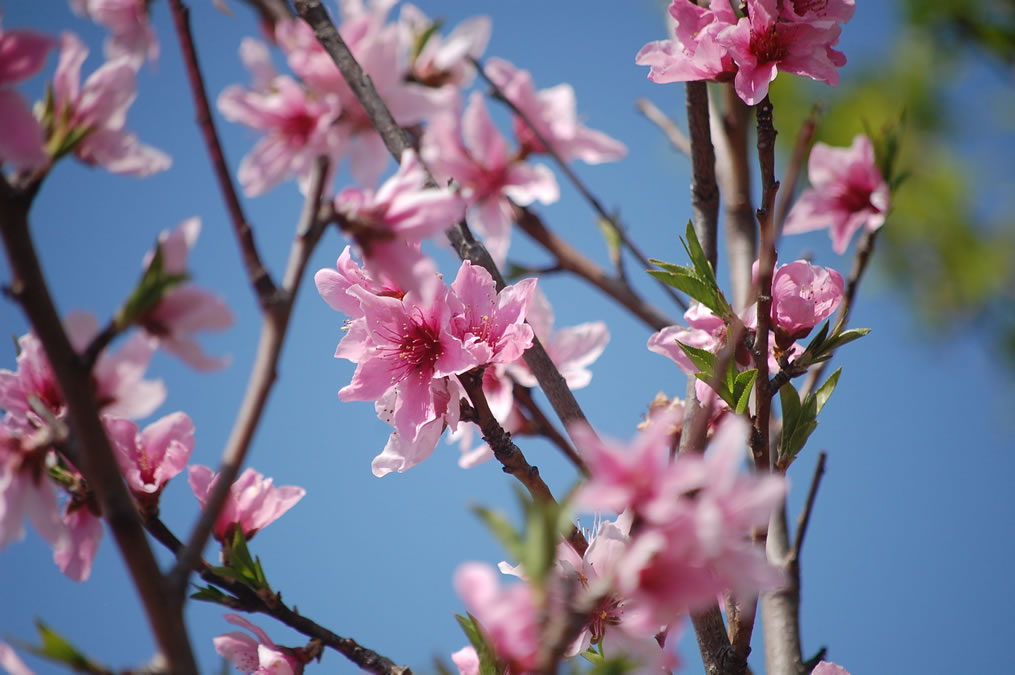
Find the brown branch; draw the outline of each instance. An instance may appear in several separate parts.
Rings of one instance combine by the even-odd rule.
[[[677,151],[689,157],[691,156],[691,148],[690,141],[684,133],[678,128],[676,124],[648,99],[640,98],[635,103],[636,109],[659,128]]]
[[[611,275],[564,240],[548,229],[544,222],[534,211],[515,205],[514,210],[514,219],[523,231],[555,257],[560,267],[584,279],[615,300],[652,329],[657,331],[674,324],[674,320],[664,314],[636,293],[625,280]]]
[[[327,170],[327,159],[320,157],[313,168],[306,198],[290,253],[281,289],[275,293],[272,302],[262,310],[262,329],[257,353],[245,394],[222,456],[217,481],[198,521],[191,532],[186,548],[181,554],[170,576],[175,592],[182,594],[186,588],[190,571],[200,556],[240,469],[263,413],[268,397],[277,378],[277,366],[302,276],[310,257],[324,230],[324,225],[318,216]]]
[[[530,433],[538,434],[543,436],[555,445],[584,476],[588,476],[588,469],[578,453],[541,410],[534,400],[530,389],[512,380],[513,384],[513,396],[528,413],[533,427]]]
[[[182,606],[171,593],[146,538],[100,419],[100,408],[95,396],[90,369],[70,343],[48,288],[29,230],[28,213],[39,185],[37,181],[20,189],[11,186],[0,175],[0,230],[12,275],[9,293],[22,306],[43,346],[67,408],[66,423],[81,447],[80,469],[94,492],[136,588],[152,629],[157,644],[172,672],[197,675],[197,668],[183,619]]]
[[[529,129],[540,144],[551,157],[560,169],[602,220],[609,224],[621,242],[646,269],[651,267],[651,263],[636,244],[628,236],[626,230],[615,216],[607,212],[598,199],[563,159],[550,142],[524,111],[508,98],[503,91],[489,76],[478,59],[467,57],[482,78],[491,86],[495,98],[506,104],[511,110]],[[674,289],[659,280],[660,287],[684,310],[688,309],[687,302],[675,293]]]
[[[295,0],[296,11],[314,32],[321,45],[333,60],[360,103],[391,154],[397,160],[405,149],[412,148],[406,133],[396,122],[368,76],[357,62],[328,15],[318,0]],[[579,421],[586,421],[585,416],[569,388],[538,339],[534,339],[532,347],[524,353],[524,359],[546,395],[557,415],[566,426]],[[504,279],[483,244],[474,238],[463,221],[448,230],[447,237],[460,258],[481,266],[491,274],[499,291],[505,284]],[[432,176],[427,172],[427,185],[437,186]]]
[[[762,594],[760,603],[763,626],[766,672],[783,675],[803,675],[803,665],[799,615],[800,593],[798,584],[789,583],[786,588],[774,592]],[[768,526],[767,549],[769,561],[775,564],[783,564],[789,551],[789,539],[785,505],[774,512]]]
[[[502,465],[504,472],[513,476],[526,487],[533,499],[549,503],[557,503],[552,493],[539,474],[538,468],[529,464],[521,450],[511,439],[510,433],[504,430],[491,411],[483,389],[482,378],[482,370],[475,370],[457,376],[468,396],[475,414],[475,422],[482,431],[484,440],[491,448],[495,457]],[[577,527],[573,527],[567,539],[578,555],[583,555],[588,547],[588,542]]]
[[[209,564],[202,557],[193,562],[192,568],[203,580],[232,594],[235,602],[227,601],[230,608],[240,611],[265,614],[296,630],[306,636],[316,640],[340,653],[364,670],[381,675],[412,675],[408,667],[399,666],[389,659],[359,644],[354,639],[342,637],[293,610],[281,601],[281,594],[277,593],[269,601],[238,580],[222,576],[214,572]],[[184,549],[183,544],[158,517],[148,519],[145,526],[149,533],[164,546],[179,557]]]
[[[204,140],[240,249],[249,280],[263,310],[271,303],[277,290],[276,286],[260,257],[249,221],[245,215],[230,174],[213,119],[190,27],[189,10],[181,0],[170,0],[174,24],[183,56],[196,110],[196,119]]]
[[[737,95],[731,82],[720,85],[723,105],[721,113],[716,106],[712,106],[711,126],[716,155],[716,176],[724,202],[726,247],[734,308],[738,311],[748,306],[753,299],[752,265],[757,258],[757,227],[751,193],[751,177],[748,154],[748,128],[750,109]]]
[[[694,628],[706,675],[724,675],[743,674],[746,670],[747,663],[745,654],[741,654],[735,651],[729,641],[723,619],[717,604],[709,608],[692,614],[691,619]]]

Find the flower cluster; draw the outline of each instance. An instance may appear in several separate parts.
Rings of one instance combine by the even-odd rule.
[[[855,10],[855,0],[831,0],[819,3],[811,2],[771,0],[746,0],[745,15],[739,16],[728,0],[711,0],[708,8],[683,0],[674,0],[668,9],[674,25],[674,39],[647,43],[636,56],[636,63],[652,67],[648,78],[657,83],[684,81],[733,81],[738,96],[749,105],[755,105],[767,96],[769,85],[781,71],[812,78],[836,86],[839,80],[838,69],[846,64],[846,56],[833,48],[841,32],[841,25],[849,21]]]

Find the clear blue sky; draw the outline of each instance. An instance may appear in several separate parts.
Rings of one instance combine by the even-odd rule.
[[[803,556],[803,640],[808,655],[826,644],[831,658],[856,674],[998,672],[998,646],[1015,640],[1015,622],[1006,619],[1015,596],[1010,525],[1015,515],[1009,484],[1014,471],[1011,373],[993,362],[977,339],[959,336],[938,342],[921,334],[903,301],[872,278],[862,291],[853,322],[874,332],[845,353],[843,377],[802,459],[792,469],[791,516],[799,511],[818,449],[828,449],[829,462]],[[449,581],[457,564],[466,560],[500,561],[504,554],[464,507],[475,502],[512,509],[510,480],[491,463],[466,472],[456,466],[458,450],[442,443],[433,457],[405,474],[374,478],[369,467],[389,432],[366,403],[340,403],[335,392],[351,377],[352,365],[332,358],[342,320],[321,301],[307,276],[267,414],[255,439],[249,463],[281,484],[302,484],[309,494],[280,521],[257,535],[251,546],[284,599],[320,623],[427,674],[434,654],[443,658],[466,643],[451,614],[462,610]],[[174,157],[172,170],[148,180],[118,177],[65,162],[48,178],[32,212],[33,229],[61,312],[85,308],[107,318],[139,276],[141,258],[160,230],[200,214],[205,228],[191,260],[194,279],[226,297],[238,320],[227,334],[203,340],[209,353],[231,353],[231,368],[200,376],[159,355],[150,372],[165,379],[170,395],[157,416],[183,409],[197,424],[195,462],[214,466],[233,421],[257,341],[258,317],[196,127],[166,2],[152,7],[162,46],[160,62],[141,71],[139,96],[127,126]],[[646,95],[679,119],[683,106],[683,87],[653,85],[633,58],[644,42],[663,37],[662,2],[441,2],[419,3],[451,24],[482,11],[495,18],[489,54],[501,56],[532,72],[538,86],[572,82],[586,123],[627,142],[631,154],[620,164],[576,168],[608,206],[619,208],[634,237],[652,257],[681,261],[678,237],[690,213],[688,165],[634,109],[633,100]],[[0,555],[0,638],[34,639],[32,618],[40,617],[96,658],[114,667],[133,667],[151,656],[152,642],[122,563],[106,533],[90,582],[76,585],[59,574],[44,543],[33,533]],[[579,400],[599,431],[626,439],[656,391],[683,395],[685,378],[670,362],[644,349],[648,331],[605,298],[576,280],[553,278],[544,283],[561,326],[605,318],[614,336]],[[236,18],[222,16],[205,0],[194,0],[193,19],[210,92],[249,80],[236,55],[240,38],[258,30],[242,2],[233,2]],[[282,271],[302,198],[291,182],[247,204],[262,251],[276,275]],[[84,73],[100,66],[102,30],[72,15],[64,1],[7,2],[4,28],[74,29],[93,48]],[[895,21],[889,3],[863,2],[840,43],[851,61],[842,74],[885,56]],[[607,256],[590,211],[563,182],[561,203],[540,209],[549,224],[604,264]],[[203,670],[218,669],[211,638],[230,629],[216,606],[191,603],[186,614]],[[163,519],[182,535],[197,516],[197,503],[181,475],[163,495]],[[524,439],[523,448],[558,493],[575,477],[546,443]],[[847,270],[851,259],[834,256],[823,233],[783,241],[782,260],[812,249],[819,263]],[[257,139],[253,132],[221,122],[227,155],[234,168]],[[28,327],[15,305],[0,301],[0,333],[21,335]],[[329,232],[309,268],[331,266],[346,242]],[[302,645],[305,639],[267,618],[251,617],[280,644]],[[518,233],[510,258],[538,265],[547,259]],[[339,655],[329,652],[317,672],[355,673]],[[686,672],[701,672],[691,641],[684,641]],[[763,672],[761,641],[756,639],[755,672]],[[13,350],[0,354],[0,367],[14,367]],[[639,287],[663,305],[653,286],[640,280]],[[39,76],[26,89],[38,96],[45,78]],[[44,663],[28,659],[39,672],[56,672]],[[456,269],[446,254],[441,258],[446,274]]]

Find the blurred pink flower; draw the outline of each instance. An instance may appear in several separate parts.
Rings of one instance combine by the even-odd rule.
[[[709,8],[699,7],[694,3],[677,0],[671,3],[668,11],[673,21],[674,39],[646,43],[636,56],[636,64],[650,66],[649,79],[657,83],[731,79],[737,71],[736,65],[725,49],[716,40],[719,33],[735,25],[738,19],[728,0],[711,0]]]
[[[0,668],[2,668],[10,675],[35,675],[35,673],[23,662],[14,649],[4,642],[0,642]]]
[[[806,337],[814,326],[830,316],[840,304],[844,290],[844,280],[834,269],[815,266],[802,259],[777,268],[773,276],[772,287],[771,326],[780,347],[788,348],[797,340]]]
[[[825,661],[820,661],[812,672],[812,675],[850,675],[846,669],[834,663]]]
[[[624,144],[599,131],[587,128],[578,121],[576,97],[572,86],[566,83],[536,92],[530,73],[516,68],[513,64],[498,58],[490,58],[485,67],[486,73],[512,103],[516,105],[535,126],[541,136],[551,145],[553,150],[565,161],[576,159],[592,164],[621,160],[626,154],[627,150]],[[547,151],[525,121],[516,116],[514,120],[514,130],[524,153],[543,153]]]
[[[177,356],[197,370],[207,371],[224,367],[230,360],[226,357],[216,359],[207,356],[191,335],[203,330],[219,332],[229,328],[233,322],[233,317],[224,301],[219,297],[187,281],[166,293],[157,304],[138,320],[147,333],[157,339],[160,347]],[[161,232],[158,239],[164,272],[173,275],[187,275],[187,256],[200,233],[201,223],[197,217],[182,221],[174,230]],[[145,268],[150,265],[155,252],[149,252],[144,259]]]
[[[834,249],[839,254],[844,253],[853,235],[862,228],[872,232],[883,225],[890,203],[890,190],[877,165],[873,146],[868,136],[856,135],[850,148],[835,148],[819,142],[812,148],[808,162],[809,177],[812,187],[801,194],[788,215],[783,230],[788,235],[829,227]]]
[[[153,62],[157,61],[159,54],[159,43],[156,35],[150,24],[148,9],[149,0],[70,0],[71,9],[80,16],[87,16],[110,31],[110,35],[105,44],[104,51],[107,60],[114,60],[123,56],[134,70],[139,70],[146,57]]]
[[[4,88],[34,76],[44,65],[49,52],[56,42],[48,36],[30,31],[19,30],[5,31],[0,27],[0,162],[5,162],[21,168],[32,169],[44,166],[50,161],[44,146],[44,132],[24,97],[12,89]]]
[[[157,149],[141,144],[134,134],[124,131],[127,110],[136,98],[135,71],[124,57],[105,63],[80,86],[80,69],[89,52],[74,34],[66,32],[61,37],[61,51],[53,82],[54,102],[54,135],[65,139],[71,134],[87,132],[73,147],[74,154],[84,163],[102,166],[111,172],[140,176],[145,176],[167,169],[171,163],[169,156]]]
[[[40,464],[43,460],[38,456],[22,451],[19,432],[8,427],[6,423],[0,424],[0,551],[11,542],[24,538],[25,533],[23,521],[27,517],[32,523],[39,535],[55,549],[62,549],[70,545],[70,534],[62,519],[53,484]]]
[[[546,166],[528,164],[508,155],[508,144],[490,119],[482,94],[474,91],[461,119],[455,114],[445,114],[434,119],[424,134],[420,153],[424,161],[441,183],[453,178],[470,206],[468,217],[469,224],[483,235],[488,249],[498,265],[504,264],[510,243],[510,228],[513,217],[511,202],[524,206],[538,200],[544,204],[554,203],[559,197],[559,189],[553,174]]]
[[[415,152],[410,149],[403,152],[398,171],[375,192],[357,187],[346,188],[335,198],[335,209],[346,221],[362,252],[365,264],[373,277],[389,277],[407,291],[419,293],[425,298],[432,297],[439,280],[434,262],[423,256],[418,245],[423,239],[444,232],[464,217],[465,204],[457,194],[446,189],[425,187],[425,171]]]
[[[252,468],[247,468],[231,486],[230,494],[215,524],[215,535],[221,541],[225,541],[235,525],[241,526],[248,541],[259,531],[276,520],[300,500],[307,492],[299,486],[274,487],[272,478],[266,478]],[[188,468],[188,481],[203,509],[219,477],[207,466],[193,465]]]
[[[470,645],[462,648],[451,655],[451,659],[459,671],[459,675],[479,675],[479,670],[480,664],[478,655],[474,647]]]
[[[69,538],[54,546],[54,561],[64,574],[73,581],[82,582],[89,578],[92,566],[103,532],[103,522],[91,512],[86,505],[78,505],[71,501],[63,517],[63,521],[69,534]]]
[[[266,134],[242,160],[238,172],[239,181],[248,196],[259,196],[293,174],[306,181],[318,155],[330,157],[335,165],[343,153],[343,140],[334,125],[342,109],[338,97],[332,94],[320,94],[311,91],[290,77],[276,74],[267,51],[261,42],[248,38],[241,43],[240,54],[254,80],[251,90],[235,84],[228,87],[219,95],[217,106],[225,118]]]
[[[245,628],[257,636],[256,640],[245,633],[235,631],[214,637],[213,642],[217,653],[229,661],[241,672],[256,675],[298,675],[304,671],[304,665],[286,648],[277,646],[262,629],[237,614],[225,614],[224,618],[230,623]]]
[[[435,30],[430,34],[410,65],[410,77],[417,82],[434,88],[449,85],[460,88],[468,87],[475,75],[475,70],[468,58],[480,59],[490,39],[492,20],[486,16],[479,16],[465,20],[454,28],[446,37]],[[414,49],[418,40],[434,28],[435,22],[430,19],[415,5],[407,3],[402,6],[399,18],[399,25],[402,32],[401,39],[409,49]]]
[[[151,424],[141,431],[134,422],[118,418],[106,416],[103,421],[121,470],[131,491],[143,495],[158,495],[169,480],[181,472],[189,459],[194,447],[194,424],[184,412],[175,412]]]
[[[513,672],[528,673],[537,666],[539,646],[539,617],[530,587],[524,581],[502,589],[499,584],[498,575],[492,567],[483,563],[471,562],[461,564],[456,570],[454,576],[454,587],[469,612],[475,616],[501,661]]]

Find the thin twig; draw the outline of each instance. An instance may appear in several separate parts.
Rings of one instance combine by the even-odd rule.
[[[490,447],[495,457],[502,465],[504,472],[513,476],[524,485],[534,499],[549,503],[557,503],[551,492],[542,479],[537,467],[529,464],[520,448],[512,441],[510,433],[504,430],[491,411],[483,389],[481,369],[459,375],[458,378],[469,397],[475,416],[474,422],[479,426],[483,434],[483,439]],[[588,548],[588,541],[577,527],[573,527],[567,539],[571,546],[581,557]]]
[[[551,157],[565,175],[602,220],[608,223],[622,243],[645,268],[650,268],[652,264],[628,235],[625,228],[614,214],[608,213],[599,200],[565,161],[526,113],[519,108],[488,75],[480,62],[472,56],[468,58],[482,78],[491,86],[496,99],[505,103],[520,120],[528,127],[542,147]],[[688,304],[668,285],[659,281],[660,287],[684,310],[688,310]]]
[[[578,453],[541,410],[534,400],[530,389],[513,380],[513,397],[530,414],[530,420],[534,425],[532,432],[543,436],[553,443],[584,476],[588,476],[588,469]]]
[[[16,190],[0,175],[0,229],[12,274],[10,293],[19,303],[31,322],[35,334],[42,344],[67,408],[66,423],[81,446],[81,462],[78,467],[93,490],[137,590],[159,648],[173,673],[196,674],[197,668],[184,624],[181,605],[171,594],[147,540],[100,419],[100,408],[96,399],[90,370],[71,344],[61,322],[42,271],[29,229],[28,213],[38,188],[38,181]]]
[[[636,109],[659,128],[677,151],[689,157],[691,156],[691,148],[690,141],[671,119],[650,101],[644,98],[640,98],[635,101]]]
[[[340,636],[286,606],[281,599],[281,593],[276,593],[270,602],[240,581],[217,574],[203,558],[198,558],[191,567],[206,582],[214,585],[232,594],[236,602],[227,601],[230,608],[240,611],[265,614],[272,617],[305,635],[337,651],[364,670],[381,675],[412,675],[407,667],[399,666],[386,657],[360,645],[354,640]],[[149,519],[145,526],[149,533],[164,546],[179,557],[185,546],[162,521],[156,517]]]
[[[181,594],[185,591],[190,571],[200,556],[240,469],[263,413],[268,397],[277,378],[277,366],[302,276],[312,253],[325,228],[318,215],[328,165],[327,158],[319,157],[312,170],[307,195],[292,246],[281,289],[275,293],[275,300],[262,311],[262,328],[259,346],[244,398],[222,456],[217,481],[198,521],[191,532],[186,548],[180,555],[171,575],[174,591]]]
[[[321,45],[331,57],[389,151],[397,161],[403,151],[412,147],[405,131],[397,123],[368,76],[356,60],[319,0],[295,0],[296,11],[314,32]],[[524,353],[524,359],[543,390],[555,412],[566,426],[586,419],[573,394],[538,339],[534,339],[532,347]],[[448,239],[460,258],[481,266],[491,274],[499,291],[505,286],[503,277],[482,243],[475,239],[463,221],[452,226],[447,233]],[[426,184],[432,186],[438,185],[428,171]]]
[[[609,274],[602,268],[549,229],[535,212],[527,208],[515,206],[513,218],[524,232],[554,256],[562,269],[573,273],[591,283],[620,304],[652,329],[657,331],[674,324],[674,320],[643,299],[623,280]]]
[[[180,0],[170,0],[174,24],[183,56],[195,106],[197,122],[202,134],[240,249],[249,280],[263,309],[272,301],[277,288],[260,257],[250,224],[244,212],[231,177],[218,136],[209,103],[190,27],[189,8]]]
[[[800,553],[815,501],[817,492],[824,472],[827,456],[827,452],[821,451],[819,455],[805,503],[804,507],[798,518],[796,532],[793,544],[790,550],[788,564],[799,582],[799,563]]]

